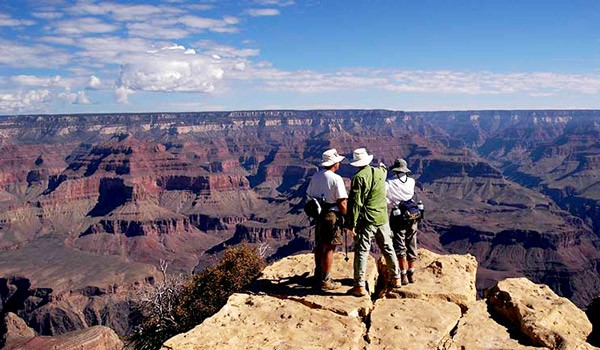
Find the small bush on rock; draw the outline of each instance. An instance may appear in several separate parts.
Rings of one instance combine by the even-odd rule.
[[[138,303],[140,309],[141,319],[137,328],[129,338],[130,344],[136,349],[146,350],[159,349],[166,340],[180,333],[186,332],[217,312],[222,307],[226,304],[228,298],[234,293],[244,290],[264,268],[266,262],[258,248],[244,243],[227,249],[217,265],[207,269],[201,273],[187,278],[170,276],[166,274],[166,266],[161,263],[161,270],[163,274],[163,281],[157,284],[149,291],[140,296]]]

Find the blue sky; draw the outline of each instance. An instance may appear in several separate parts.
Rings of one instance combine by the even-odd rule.
[[[144,1],[124,1],[3,0],[0,4],[0,114],[234,110],[249,109],[382,108],[402,110],[600,108],[600,1],[499,1],[423,0],[419,1],[385,0],[363,1],[340,0]]]

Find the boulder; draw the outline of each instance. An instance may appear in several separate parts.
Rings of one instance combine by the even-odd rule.
[[[476,283],[477,261],[472,255],[440,255],[424,249],[419,249],[419,258],[415,264],[415,273],[416,283],[411,284],[404,286],[398,290],[388,292],[386,296],[389,298],[409,298],[427,300],[440,300],[447,301],[458,304],[465,311],[468,305],[476,301]],[[380,265],[384,264],[382,258],[379,262]],[[381,265],[379,271],[385,271]]]
[[[312,287],[314,264],[314,254],[304,254],[286,257],[272,264],[265,269],[251,289],[254,292],[268,294],[301,302],[313,308],[322,308],[343,315],[355,316],[364,315],[369,312],[373,305],[370,297],[357,298],[346,294],[353,284],[353,253],[349,253],[349,260],[345,262],[343,253],[335,253],[331,272],[331,276],[334,280],[343,283],[339,289],[328,292],[317,291]],[[377,271],[377,267],[374,259],[370,256],[367,265],[367,284],[370,291],[374,292]]]
[[[437,300],[427,301],[415,299],[381,299],[376,302],[371,317],[371,325],[369,332],[370,343],[366,349],[435,349],[439,348],[450,339],[450,332],[455,327],[461,316],[461,310],[459,306],[453,303]]]
[[[480,300],[468,306],[468,311],[464,314],[459,323],[455,334],[452,339],[453,349],[478,349],[482,350],[505,349],[522,350],[535,349],[539,348],[522,345],[516,340],[511,338],[507,328],[494,321],[487,310],[487,305],[485,301]]]
[[[510,278],[499,282],[488,293],[488,302],[493,310],[505,323],[515,326],[532,344],[557,349],[565,349],[589,348],[589,344],[585,343],[592,330],[592,326],[584,312],[567,299],[557,295],[546,285],[536,284],[525,278]]]
[[[25,322],[25,321],[15,314],[10,312],[5,315],[4,321],[6,326],[6,338],[9,339],[14,337],[19,338],[31,338],[36,335],[33,329],[30,328]]]
[[[164,343],[162,350],[197,349],[282,349],[298,348],[309,349],[329,348],[339,350],[361,349],[365,346],[363,338],[366,332],[366,328],[359,318],[341,315],[321,309],[314,309],[296,301],[263,295],[234,294],[229,299],[227,304],[218,313],[207,319],[201,324],[188,332],[175,336]]]

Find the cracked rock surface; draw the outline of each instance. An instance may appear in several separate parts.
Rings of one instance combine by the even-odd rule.
[[[457,350],[480,349],[597,349],[585,341],[592,329],[583,312],[566,299],[558,296],[550,290],[525,279],[508,279],[506,283],[500,282],[487,300],[476,300],[475,278],[477,267],[476,259],[469,255],[439,255],[421,248],[416,266],[416,283],[404,286],[399,290],[375,290],[375,282],[378,276],[375,259],[369,260],[367,273],[370,296],[359,298],[345,294],[352,284],[352,255],[349,261],[344,261],[342,253],[336,253],[332,273],[333,280],[343,283],[341,287],[330,292],[319,292],[312,289],[311,279],[314,262],[312,254],[289,256],[267,267],[247,293],[234,294],[220,311],[190,331],[173,337],[163,345],[163,350],[212,349],[348,349],[366,350],[387,349],[436,349]],[[543,342],[535,340],[531,334],[547,340]],[[386,275],[379,278],[385,281]]]

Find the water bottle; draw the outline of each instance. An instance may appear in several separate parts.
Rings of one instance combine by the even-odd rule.
[[[425,219],[424,218],[424,210],[425,212],[424,206],[421,200],[420,199],[417,203],[417,206],[420,211],[421,215],[421,220]]]

